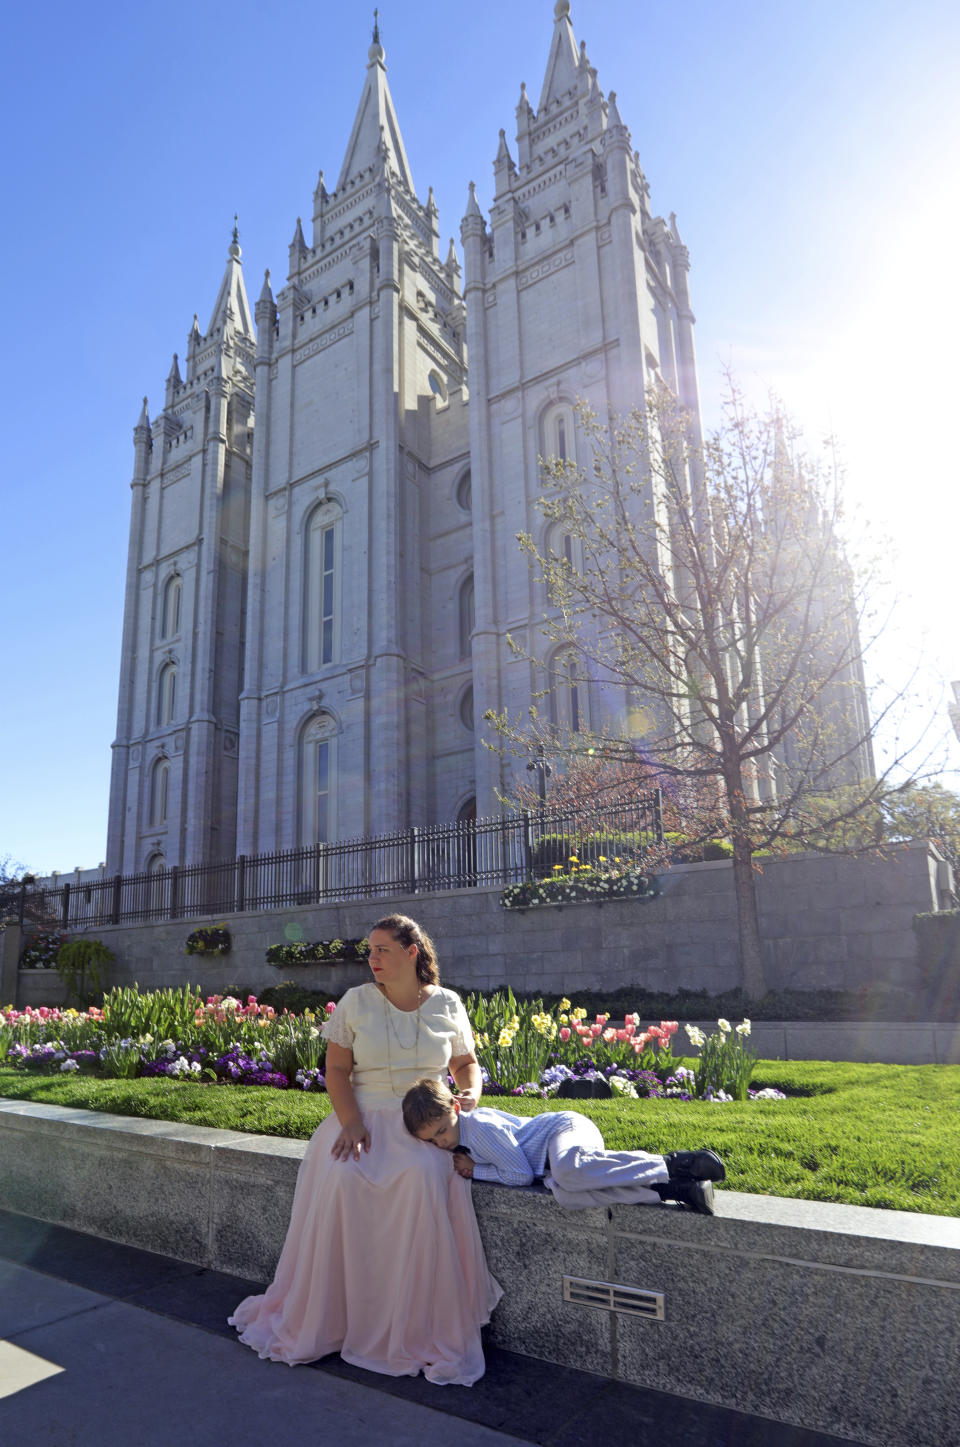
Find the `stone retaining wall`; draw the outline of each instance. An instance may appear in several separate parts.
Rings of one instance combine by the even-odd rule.
[[[179,920],[152,925],[96,927],[95,932],[118,956],[110,982],[152,988],[199,982],[207,992],[240,986],[256,991],[290,977],[334,995],[367,977],[365,966],[270,966],[265,963],[266,947],[289,938],[320,939],[363,937],[376,917],[395,909],[418,918],[437,942],[444,982],[465,990],[490,990],[509,982],[517,990],[559,993],[637,985],[654,990],[703,989],[716,994],[739,985],[739,949],[731,864],[677,865],[659,877],[660,896],[650,901],[623,901],[503,910],[497,889],[471,889],[398,898]],[[881,981],[911,984],[915,978],[916,942],[912,927],[913,914],[938,909],[938,855],[924,842],[904,846],[894,857],[801,855],[765,861],[757,882],[768,984],[774,989],[853,988]],[[230,929],[234,947],[228,957],[186,956],[185,938],[197,926],[224,921]]]
[[[568,1214],[545,1192],[476,1184],[472,1193],[490,1267],[506,1291],[491,1323],[492,1340],[508,1349],[658,1389],[855,1439],[872,1447],[938,1447],[954,1438],[960,1410],[960,1221],[944,1218],[718,1192],[718,1216],[709,1218],[667,1208],[617,1207]],[[0,1207],[258,1281],[269,1281],[282,1243],[303,1143],[0,1099]],[[662,1321],[564,1301],[564,1276],[624,1286],[663,1296]]]

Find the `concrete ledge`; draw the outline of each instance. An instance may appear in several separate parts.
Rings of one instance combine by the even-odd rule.
[[[506,1290],[492,1324],[493,1341],[514,1351],[883,1447],[946,1442],[960,1417],[960,1220],[720,1192],[713,1220],[680,1211],[623,1207],[564,1213],[546,1192],[476,1185],[473,1197],[491,1269]],[[303,1143],[0,1099],[0,1207],[263,1282],[270,1279],[284,1236]],[[663,1322],[564,1303],[561,1278],[566,1274],[664,1293]]]

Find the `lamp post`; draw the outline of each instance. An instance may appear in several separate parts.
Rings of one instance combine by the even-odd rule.
[[[536,772],[540,812],[544,811],[546,800],[546,781],[551,775],[552,771],[544,756],[544,746],[541,742],[537,747],[538,758],[527,763],[527,772]]]

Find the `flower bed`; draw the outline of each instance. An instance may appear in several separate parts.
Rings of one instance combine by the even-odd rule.
[[[188,936],[184,951],[189,955],[213,954],[219,956],[226,956],[231,950],[231,935],[225,923],[214,926],[201,927],[195,930]]]
[[[612,861],[601,855],[595,864],[582,864],[577,855],[571,855],[566,866],[555,864],[550,877],[508,885],[500,894],[500,903],[503,908],[528,908],[543,904],[579,903],[626,899],[650,899],[656,895],[655,881],[636,863],[615,857]]]
[[[358,939],[337,939],[311,942],[299,941],[270,945],[266,952],[267,963],[274,965],[306,965],[316,963],[355,962],[366,962],[369,952],[369,945],[366,938]]]
[[[134,988],[109,991],[102,1006],[83,1011],[47,1008],[0,1011],[0,1059],[13,1067],[47,1073],[93,1073],[111,1078],[162,1077],[212,1084],[259,1085],[282,1089],[324,1091],[322,1022],[337,1007],[329,1001],[323,1012],[281,1013],[249,996],[245,1004],[233,996],[203,996],[189,987],[140,995]],[[636,1013],[615,1025],[605,1013],[588,1020],[586,1011],[565,999],[547,1010],[540,1001],[519,1002],[508,989],[487,997],[472,994],[466,999],[487,1094],[550,1096],[577,1092],[564,1082],[630,1098],[746,1100],[772,1091],[754,1092],[748,1087],[755,1060],[744,1044],[751,1030],[748,1019],[734,1029],[723,1019],[709,1039],[693,1026],[685,1027],[691,1044],[700,1048],[700,1059],[689,1065],[672,1049],[679,1022],[665,1020],[643,1027]]]

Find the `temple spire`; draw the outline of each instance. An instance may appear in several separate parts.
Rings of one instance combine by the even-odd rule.
[[[546,106],[568,99],[570,92],[576,92],[581,57],[574,36],[569,16],[570,8],[569,0],[556,0],[554,31],[537,113],[542,120]]]
[[[205,336],[212,337],[216,331],[236,333],[254,339],[254,330],[243,278],[237,219],[235,215],[231,243],[229,247],[226,268]]]
[[[335,191],[340,194],[345,184],[360,173],[374,167],[382,167],[395,173],[411,194],[415,194],[412,177],[386,75],[385,53],[380,41],[378,11],[374,11],[373,43],[369,47],[367,74]]]

